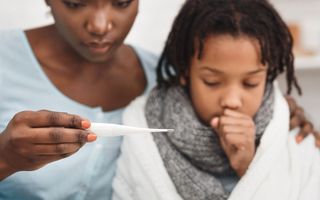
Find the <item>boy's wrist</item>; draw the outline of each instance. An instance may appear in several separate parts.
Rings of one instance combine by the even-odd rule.
[[[246,173],[246,169],[237,169],[239,170],[235,170],[239,178],[240,176],[240,178]]]
[[[250,162],[248,165],[243,163],[237,166],[238,167],[232,166],[232,167],[238,176],[239,177],[241,178],[246,172],[248,169]]]

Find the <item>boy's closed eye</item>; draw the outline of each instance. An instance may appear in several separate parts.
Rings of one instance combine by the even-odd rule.
[[[254,88],[259,86],[261,82],[262,81],[244,81],[243,84],[244,87],[247,88]]]
[[[259,80],[255,80],[253,81],[243,81],[242,85],[243,85],[244,88],[254,88],[259,86],[261,82],[264,82]],[[217,87],[221,85],[222,85],[222,81],[210,80],[205,80],[204,78],[203,83],[206,85],[210,87]]]
[[[248,88],[248,89],[252,88],[256,88],[256,87],[260,86],[260,84],[264,83],[265,76],[264,78],[264,73],[258,73],[260,74],[255,74],[250,76],[247,78],[243,80],[242,85],[245,87],[243,88]]]
[[[207,80],[203,80],[203,83],[208,86],[211,87],[216,87],[222,84],[222,82],[221,81]]]

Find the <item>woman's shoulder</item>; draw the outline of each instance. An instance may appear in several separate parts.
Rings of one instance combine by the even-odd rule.
[[[2,49],[8,47],[13,46],[20,42],[24,39],[24,31],[19,29],[13,29],[11,30],[1,30],[0,33],[0,48]]]
[[[30,50],[28,47],[28,42],[25,34],[23,30],[1,30],[0,33],[0,60],[1,68],[2,68],[6,67],[4,66],[11,67],[14,65],[19,65],[26,62],[26,58],[30,58]]]
[[[13,36],[17,36],[15,35],[23,33],[23,30],[21,29],[4,29],[0,30],[0,37],[2,38],[6,37],[4,38],[9,38]]]
[[[152,52],[142,48],[138,46],[131,46],[132,48],[135,52],[141,64],[146,76],[148,84],[147,85],[146,92],[145,94],[155,87],[156,83],[156,68],[158,63],[159,57],[159,56]]]
[[[25,40],[25,36],[23,30],[1,30],[0,33],[0,71],[2,71],[6,69],[9,69],[16,65],[21,59],[27,55]]]
[[[0,33],[0,61],[11,60],[9,59],[15,57],[15,59],[19,58],[26,49],[26,38],[23,30],[1,30]]]
[[[142,63],[143,64],[150,68],[155,69],[159,59],[159,56],[152,52],[141,47],[137,46],[131,46],[134,50],[137,56]]]

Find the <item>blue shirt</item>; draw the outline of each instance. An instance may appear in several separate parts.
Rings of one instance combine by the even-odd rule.
[[[38,170],[29,172],[19,172],[12,175],[0,182],[0,199],[34,200],[39,199],[53,200],[74,199],[88,199],[92,200],[105,199],[110,199],[112,191],[112,180],[114,176],[116,161],[120,153],[119,149],[122,141],[122,137],[115,137],[113,138],[98,138],[96,142],[86,145],[75,154],[65,159],[51,163]],[[0,133],[16,113],[25,110],[38,110],[45,109],[66,112],[79,115],[95,122],[121,123],[123,108],[109,112],[103,112],[102,107],[97,107],[93,108],[79,103],[69,98],[59,91],[47,77],[38,62],[33,52],[23,31],[16,31],[6,31],[0,32]],[[155,67],[158,58],[150,53],[138,48],[133,47],[143,67],[148,82],[145,93],[155,86]]]

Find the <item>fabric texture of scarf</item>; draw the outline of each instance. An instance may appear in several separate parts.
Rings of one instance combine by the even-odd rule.
[[[231,177],[236,175],[229,163],[228,159],[220,145],[219,138],[213,129],[201,123],[198,119],[188,96],[183,88],[177,86],[166,89],[162,88],[153,90],[148,98],[145,109],[147,122],[149,127],[158,128],[172,128],[176,131],[169,133],[153,134],[154,141],[156,143],[165,166],[179,194],[186,200],[224,200],[228,198],[229,194],[224,188],[218,177]],[[273,110],[274,97],[272,84],[267,84],[263,101],[254,119],[256,127],[256,144],[258,144],[265,129],[272,118]]]
[[[153,134],[154,141],[156,143],[165,166],[177,190],[183,199],[190,200],[223,200],[228,198],[229,194],[224,188],[218,177],[237,176],[229,163],[228,159],[220,145],[219,138],[213,129],[205,125],[199,121],[193,108],[188,96],[183,88],[177,86],[166,89],[157,88],[152,91],[147,101],[145,109],[147,122],[149,127],[160,128],[172,128],[176,131],[165,134]],[[262,104],[254,119],[256,128],[257,145],[272,116],[273,110],[273,90],[271,84],[267,86]]]

